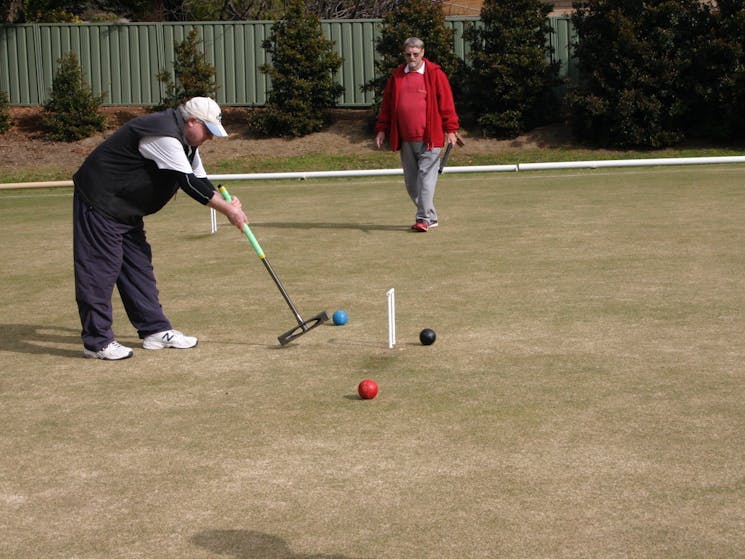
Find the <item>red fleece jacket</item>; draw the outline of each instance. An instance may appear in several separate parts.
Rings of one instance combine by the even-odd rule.
[[[428,149],[445,146],[445,132],[456,132],[459,128],[459,120],[455,107],[451,86],[445,73],[438,64],[425,59],[425,68],[424,77],[427,94],[426,123],[423,140],[426,144]],[[400,85],[404,75],[405,64],[401,64],[392,74],[387,82],[381,106],[375,127],[375,132],[384,131],[389,140],[392,150],[397,151],[400,147],[400,138],[396,115],[401,88]]]

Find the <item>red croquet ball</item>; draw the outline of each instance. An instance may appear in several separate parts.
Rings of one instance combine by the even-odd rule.
[[[358,393],[361,399],[371,399],[375,398],[378,392],[378,385],[374,380],[370,379],[364,379],[359,383],[358,388]]]

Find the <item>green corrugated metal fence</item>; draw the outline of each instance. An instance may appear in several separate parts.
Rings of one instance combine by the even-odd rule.
[[[215,67],[219,102],[224,105],[243,106],[264,105],[270,84],[268,79],[259,69],[268,59],[261,43],[269,36],[273,21],[253,21],[248,22],[129,23],[125,24],[36,24],[0,26],[0,90],[7,91],[11,105],[25,106],[41,105],[48,99],[59,57],[70,51],[77,52],[85,78],[95,94],[105,93],[104,105],[155,105],[162,99],[163,87],[156,77],[160,70],[172,71],[175,48],[193,28],[197,28],[203,41],[202,48],[209,63]],[[375,77],[376,42],[379,36],[380,20],[322,20],[322,31],[344,60],[337,77],[344,89],[338,104],[343,107],[367,107],[373,103],[372,92],[361,92],[361,86]],[[562,62],[562,75],[571,76],[573,72],[571,54],[571,25],[568,18],[550,18],[554,31],[549,40],[555,51],[554,57]],[[467,27],[478,23],[478,18],[447,18],[447,24],[455,30],[454,45],[456,55],[466,58],[470,49],[462,34]]]

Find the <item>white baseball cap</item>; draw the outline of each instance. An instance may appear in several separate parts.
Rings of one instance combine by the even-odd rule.
[[[188,116],[193,117],[203,122],[210,132],[216,137],[227,137],[228,134],[221,123],[221,110],[218,104],[210,98],[206,97],[193,97],[183,105],[184,113]]]

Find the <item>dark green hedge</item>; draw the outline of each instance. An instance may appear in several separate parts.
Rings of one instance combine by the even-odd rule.
[[[694,0],[591,0],[577,4],[572,20],[577,36],[575,51],[580,71],[580,83],[565,97],[570,126],[576,137],[600,146],[658,148],[675,144],[689,138],[742,139],[743,77],[743,42],[745,38],[745,1],[720,1],[716,7]]]

